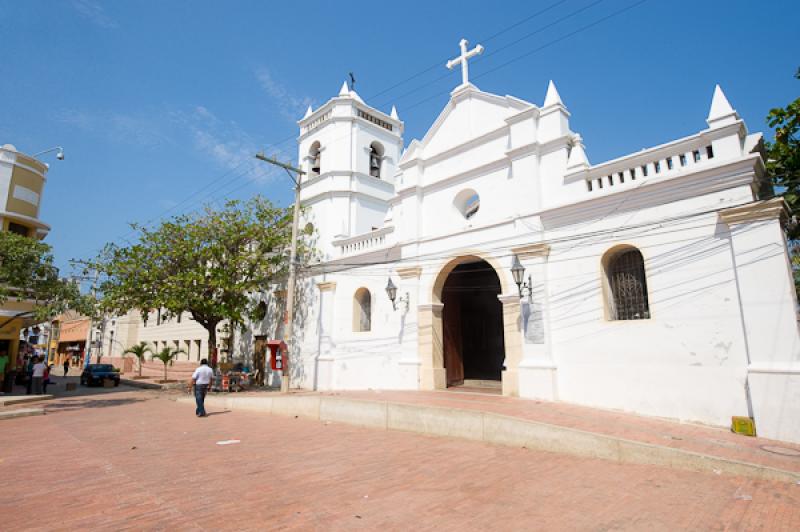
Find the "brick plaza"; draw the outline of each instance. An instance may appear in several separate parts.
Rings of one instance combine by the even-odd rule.
[[[193,406],[174,402],[174,394],[120,388],[118,392],[57,399],[46,404],[47,415],[0,421],[0,530],[153,530],[268,530],[536,530],[800,530],[800,485],[689,472],[651,466],[629,465],[459,440],[250,413],[217,411],[204,420],[194,417]],[[216,442],[234,439],[241,443],[221,446]]]

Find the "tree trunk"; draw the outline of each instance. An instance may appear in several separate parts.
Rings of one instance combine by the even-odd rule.
[[[142,375],[142,371],[143,359],[144,357],[142,356],[140,357],[138,357],[139,367],[139,371],[138,373],[140,378]]]
[[[217,350],[216,346],[217,338],[216,329],[217,323],[213,323],[206,326],[209,338],[208,341],[208,356],[209,364],[212,368],[216,368],[217,364]]]
[[[167,379],[167,363],[164,363],[164,381],[168,380]]]

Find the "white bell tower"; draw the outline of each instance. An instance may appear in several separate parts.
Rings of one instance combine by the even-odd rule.
[[[389,203],[395,192],[394,179],[403,145],[403,126],[394,107],[389,115],[368,106],[345,82],[338,95],[313,112],[311,106],[300,121],[299,154],[300,167],[307,173],[303,176],[301,198],[305,213],[300,230],[312,223],[318,239],[315,246],[322,252],[324,260],[339,258],[334,242],[380,229],[389,208]]]

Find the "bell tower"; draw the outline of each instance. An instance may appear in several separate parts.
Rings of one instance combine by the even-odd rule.
[[[403,145],[403,124],[393,106],[389,115],[369,106],[344,82],[338,95],[314,111],[310,106],[300,122],[299,159],[301,168],[307,172],[302,179],[301,201],[305,211],[301,229],[312,224],[318,238],[316,245],[323,255],[323,260],[336,259],[338,252],[334,242],[366,233],[381,228],[395,190],[395,175]]]

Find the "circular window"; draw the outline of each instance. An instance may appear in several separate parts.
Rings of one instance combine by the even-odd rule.
[[[478,211],[480,207],[480,199],[478,193],[472,189],[465,189],[458,193],[455,198],[453,204],[465,219],[471,219]]]

